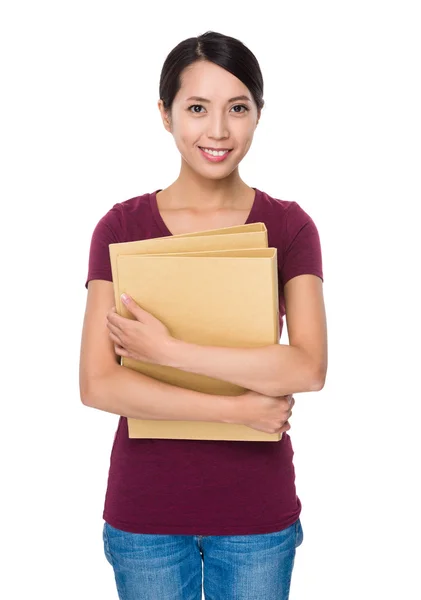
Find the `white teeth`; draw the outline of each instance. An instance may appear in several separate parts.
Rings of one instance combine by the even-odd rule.
[[[205,152],[212,155],[213,156],[222,156],[227,153],[228,153],[228,150],[224,151],[215,151],[204,148],[202,148]]]

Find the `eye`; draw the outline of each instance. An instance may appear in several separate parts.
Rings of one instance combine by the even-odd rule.
[[[243,105],[236,105],[232,108],[237,108],[237,107],[246,109],[243,111],[246,112],[250,110],[247,106]],[[237,114],[241,114],[243,113],[239,113]],[[237,112],[236,110],[235,112]]]
[[[190,109],[195,107],[199,107],[204,108],[203,105],[195,104],[197,105],[193,105],[189,106],[187,110],[191,112]],[[196,111],[192,111],[196,113],[198,112]],[[200,114],[199,112],[198,114]]]
[[[244,108],[244,112],[234,111],[238,114],[244,114],[244,113],[249,111],[250,110],[247,106],[243,105],[236,105],[231,108],[238,108],[236,107]],[[198,111],[192,111],[189,109],[197,107],[204,108],[203,105],[197,104],[189,106],[187,110],[196,114],[202,114]]]

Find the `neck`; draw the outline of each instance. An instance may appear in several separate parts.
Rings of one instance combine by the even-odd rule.
[[[165,190],[171,208],[205,212],[223,210],[248,208],[250,200],[250,196],[254,194],[254,190],[242,181],[238,172],[238,168],[233,171],[230,175],[222,179],[212,179],[202,177],[195,172],[186,164],[181,170],[179,176],[176,181]]]

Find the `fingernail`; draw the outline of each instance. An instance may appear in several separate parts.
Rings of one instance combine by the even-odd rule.
[[[121,293],[121,298],[124,303],[127,303],[129,301],[129,297],[124,293],[122,295]]]

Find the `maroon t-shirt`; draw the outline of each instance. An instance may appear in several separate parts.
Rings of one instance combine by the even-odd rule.
[[[134,533],[199,535],[233,535],[269,533],[287,528],[299,518],[302,504],[296,493],[293,459],[294,454],[289,433],[284,432],[280,442],[267,442],[204,440],[129,439],[127,417],[120,416],[112,448],[103,519],[115,528]],[[318,231],[312,219],[296,202],[276,199],[255,188],[254,203],[246,223],[264,222],[268,231],[268,246],[277,248],[278,266],[280,322],[281,332],[285,313],[283,287],[288,280],[300,274],[315,274],[323,280],[321,248]],[[88,274],[85,287],[92,278],[112,281],[108,244],[118,242],[125,242],[172,235],[161,218],[156,199],[157,190],[114,205],[99,221],[93,232],[90,250]]]

